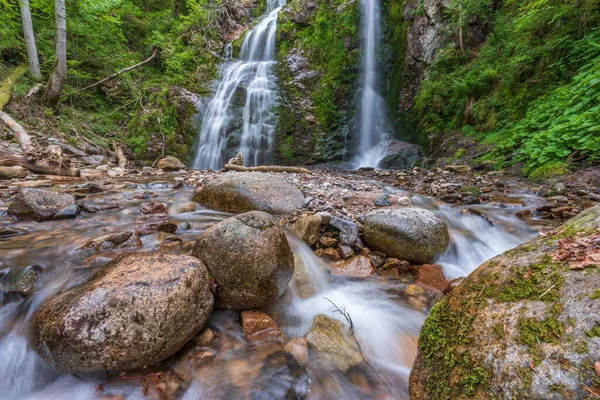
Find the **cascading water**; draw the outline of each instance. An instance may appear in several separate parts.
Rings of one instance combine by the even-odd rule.
[[[203,118],[198,147],[193,167],[197,169],[220,169],[223,165],[223,156],[230,132],[241,128],[239,151],[243,153],[246,166],[271,163],[273,136],[276,120],[273,109],[277,99],[277,87],[272,67],[275,62],[275,36],[277,24],[277,15],[286,0],[267,0],[267,13],[255,27],[246,34],[242,46],[239,60],[224,63],[221,68],[221,77],[214,96],[208,106]],[[235,103],[241,96],[245,96],[241,123],[235,119],[241,110]],[[227,46],[225,53],[231,55],[231,47]]]
[[[386,114],[386,105],[379,93],[379,83],[377,78],[378,66],[376,54],[379,46],[381,20],[379,0],[362,0],[362,24],[363,44],[361,101],[359,105],[359,136],[356,163],[358,167],[376,167],[379,162],[385,155],[388,124]]]

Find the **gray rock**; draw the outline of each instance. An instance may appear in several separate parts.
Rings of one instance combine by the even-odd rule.
[[[358,238],[358,226],[354,222],[336,217],[332,217],[330,223],[331,226],[339,230],[340,244],[348,246],[354,246]]]
[[[290,213],[303,207],[304,196],[300,190],[292,186],[281,177],[273,174],[251,172],[235,173],[230,172],[211,181],[202,189],[195,193],[193,200],[208,208],[228,212],[236,213],[256,210],[276,214],[285,214]]]
[[[178,159],[172,156],[166,156],[158,161],[158,165],[157,163],[158,168],[162,169],[166,171],[176,171],[187,168],[188,167],[184,164]]]
[[[0,305],[10,302],[29,295],[38,277],[37,267],[29,267],[25,268],[13,268],[0,270]]]
[[[421,147],[415,144],[401,141],[392,140],[385,142],[386,150],[386,155],[379,163],[378,167],[382,169],[390,169],[394,170],[403,169],[411,169],[422,157],[422,151]]]
[[[86,156],[82,157],[82,161],[87,164],[98,166],[103,165],[108,163],[108,158],[104,155],[88,155],[90,156]]]
[[[389,194],[382,194],[379,198],[375,200],[374,204],[377,206],[381,207],[385,206],[389,206],[393,203],[389,200]]]
[[[209,289],[209,278],[205,266],[194,257],[163,254],[134,253],[118,258],[86,282],[54,297],[42,305],[34,321],[34,329],[38,351],[42,357],[57,370],[67,373],[134,369],[158,363],[175,353],[205,325],[213,305],[213,297]]]
[[[74,196],[70,194],[62,194],[57,192],[39,189],[27,188],[21,190],[10,205],[8,209],[8,214],[20,220],[34,220],[43,221],[53,219],[75,218],[78,208],[75,202]]]
[[[369,213],[365,218],[363,230],[363,240],[369,248],[383,252],[388,256],[410,261],[415,264],[425,264],[434,262],[438,257],[444,253],[449,244],[449,236],[448,229],[445,223],[431,211],[418,208],[402,208],[390,210],[376,210]]]
[[[270,215],[264,212],[252,211],[232,217],[206,230],[195,243],[192,254],[205,264],[216,281],[215,305],[221,308],[235,310],[247,310],[261,308],[280,297],[294,273],[294,258],[284,233],[282,229]]]

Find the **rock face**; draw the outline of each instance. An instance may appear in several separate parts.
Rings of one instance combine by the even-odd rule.
[[[385,142],[386,148],[386,155],[379,163],[378,167],[384,169],[391,169],[395,170],[402,169],[407,169],[411,168],[422,158],[423,154],[421,147],[415,144],[401,141],[392,140]]]
[[[586,260],[593,260],[600,251],[600,244],[596,243],[600,221],[600,205],[585,211],[548,236],[537,238],[490,260],[482,265],[448,294],[446,298],[434,306],[421,331],[418,353],[410,378],[410,399],[455,399],[464,398],[487,399],[491,398],[586,399],[590,395],[581,385],[598,390],[598,378],[593,367],[600,353],[600,273],[597,267],[582,267]]]
[[[306,339],[309,346],[317,355],[321,359],[331,363],[343,371],[347,370],[351,367],[360,364],[363,360],[361,355],[356,345],[349,336],[347,327],[342,322],[321,314],[314,317],[312,325]]]
[[[157,163],[158,168],[162,169],[166,171],[176,171],[187,168],[185,164],[184,164],[178,159],[172,156],[166,156],[158,161],[158,165]]]
[[[204,326],[212,309],[213,297],[209,289],[209,280],[207,271],[203,264],[194,257],[159,254],[147,254],[137,253],[118,258],[87,282],[73,288],[53,298],[41,306],[34,323],[38,350],[41,356],[57,370],[67,373],[131,369],[158,363],[176,352]]]
[[[417,208],[404,208],[391,210],[378,210],[368,213],[364,221],[363,238],[368,247],[381,251],[391,257],[409,261],[415,264],[424,264],[431,263],[445,251],[449,244],[449,235],[447,225],[432,212]]]
[[[21,166],[12,166],[8,167],[4,166],[0,166],[0,180],[7,180],[15,178],[24,178],[29,175],[29,171]]]
[[[221,308],[235,310],[246,310],[260,308],[279,298],[292,277],[294,270],[294,257],[283,231],[268,213],[254,211],[232,217],[208,229],[195,243],[192,254],[205,264],[216,281],[217,289],[215,296],[215,305]]]
[[[304,199],[302,192],[289,184],[283,179],[275,175],[262,173],[241,173],[237,172],[227,174],[215,179],[194,195],[193,200],[208,208],[227,212],[236,213],[256,210],[276,214],[286,214],[302,208]]]
[[[34,220],[43,221],[53,219],[57,219],[74,218],[77,213],[77,207],[74,196],[69,194],[62,194],[57,192],[38,189],[27,188],[20,191],[14,199],[8,209],[8,214],[13,216],[20,220]]]

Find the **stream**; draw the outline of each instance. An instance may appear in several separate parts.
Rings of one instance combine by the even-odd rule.
[[[427,312],[411,303],[404,294],[407,283],[375,275],[365,280],[330,276],[323,260],[316,257],[309,247],[289,233],[288,238],[296,259],[296,273],[283,296],[266,310],[288,340],[306,335],[315,316],[321,313],[348,324],[344,316],[334,312],[333,303],[351,316],[355,336],[370,366],[356,367],[343,372],[314,359],[301,371],[290,371],[268,355],[275,354],[269,346],[282,345],[247,343],[242,334],[236,312],[213,311],[208,324],[216,334],[215,344],[202,349],[211,355],[212,362],[189,365],[185,360],[175,361],[170,370],[187,376],[185,385],[179,384],[174,399],[219,399],[224,398],[283,399],[294,384],[296,396],[312,399],[408,399],[407,384],[412,362],[415,356],[419,331]],[[144,395],[143,384],[134,379],[121,379],[97,389],[104,377],[101,373],[78,376],[57,373],[37,355],[31,337],[31,320],[38,307],[48,298],[89,278],[98,269],[86,259],[91,254],[76,250],[78,245],[107,233],[133,229],[143,222],[139,204],[150,201],[167,204],[170,220],[179,226],[176,236],[184,242],[174,253],[189,254],[192,244],[205,229],[230,216],[226,213],[198,208],[192,212],[181,212],[181,205],[190,201],[194,187],[174,189],[175,181],[169,177],[134,177],[110,181],[103,192],[86,195],[85,202],[100,207],[118,203],[120,207],[93,214],[81,214],[74,220],[39,222],[19,222],[14,225],[28,231],[25,235],[0,238],[0,282],[17,269],[28,268],[36,271],[37,279],[31,294],[25,299],[0,299],[0,399],[129,399],[162,398],[153,390]],[[402,193],[412,198],[413,204],[433,211],[449,225],[451,238],[450,248],[440,260],[448,279],[466,276],[484,261],[537,235],[537,228],[516,217],[515,212],[540,203],[537,197],[514,190],[512,195],[526,205],[507,206],[503,203],[472,206],[487,217],[464,213],[465,206],[448,205],[432,198]],[[151,251],[166,238],[163,233],[142,236],[143,247],[135,251]],[[76,192],[84,189],[86,182],[53,183],[53,190]],[[0,224],[14,224],[3,207],[0,216]],[[242,387],[252,385],[251,397],[242,397]]]

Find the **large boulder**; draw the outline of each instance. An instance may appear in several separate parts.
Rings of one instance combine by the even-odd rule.
[[[282,229],[270,215],[264,212],[254,211],[232,217],[212,227],[203,233],[195,243],[192,254],[205,264],[216,281],[215,305],[221,308],[235,310],[245,310],[261,308],[280,297],[292,277],[294,270],[294,258],[286,237]]]
[[[540,236],[483,264],[449,293],[446,298],[434,306],[421,331],[417,356],[410,378],[411,399],[473,398],[480,399],[500,398],[507,399],[588,399],[590,394],[585,387],[599,393],[598,377],[593,367],[600,353],[600,237],[600,205],[587,210],[547,236]]]
[[[363,240],[368,247],[383,252],[391,257],[409,261],[414,264],[425,264],[432,263],[445,252],[449,244],[449,235],[447,225],[431,211],[418,208],[402,208],[387,210],[376,210],[368,213],[365,219],[363,229]]]
[[[39,189],[27,188],[21,190],[14,199],[8,209],[8,214],[20,220],[35,220],[42,221],[56,219],[75,218],[78,209],[73,195]]]
[[[158,363],[176,352],[204,326],[213,307],[213,296],[209,289],[209,275],[203,264],[194,257],[163,254],[136,253],[119,257],[86,282],[56,296],[41,306],[34,323],[38,351],[43,358],[57,370],[68,373],[114,370],[128,370]]]
[[[394,140],[390,140],[384,143],[386,151],[385,150],[385,155],[379,163],[378,167],[382,169],[390,169],[395,170],[412,168],[423,156],[423,152],[421,147],[412,143]]]
[[[263,211],[273,214],[286,214],[302,208],[304,199],[302,192],[277,175],[253,172],[230,172],[213,180],[195,194],[193,200],[208,208],[226,212],[237,213],[256,210]]]
[[[166,156],[158,161],[158,165],[157,163],[158,168],[162,169],[166,171],[176,171],[187,168],[185,164],[183,164],[180,160],[175,157],[171,156]]]

